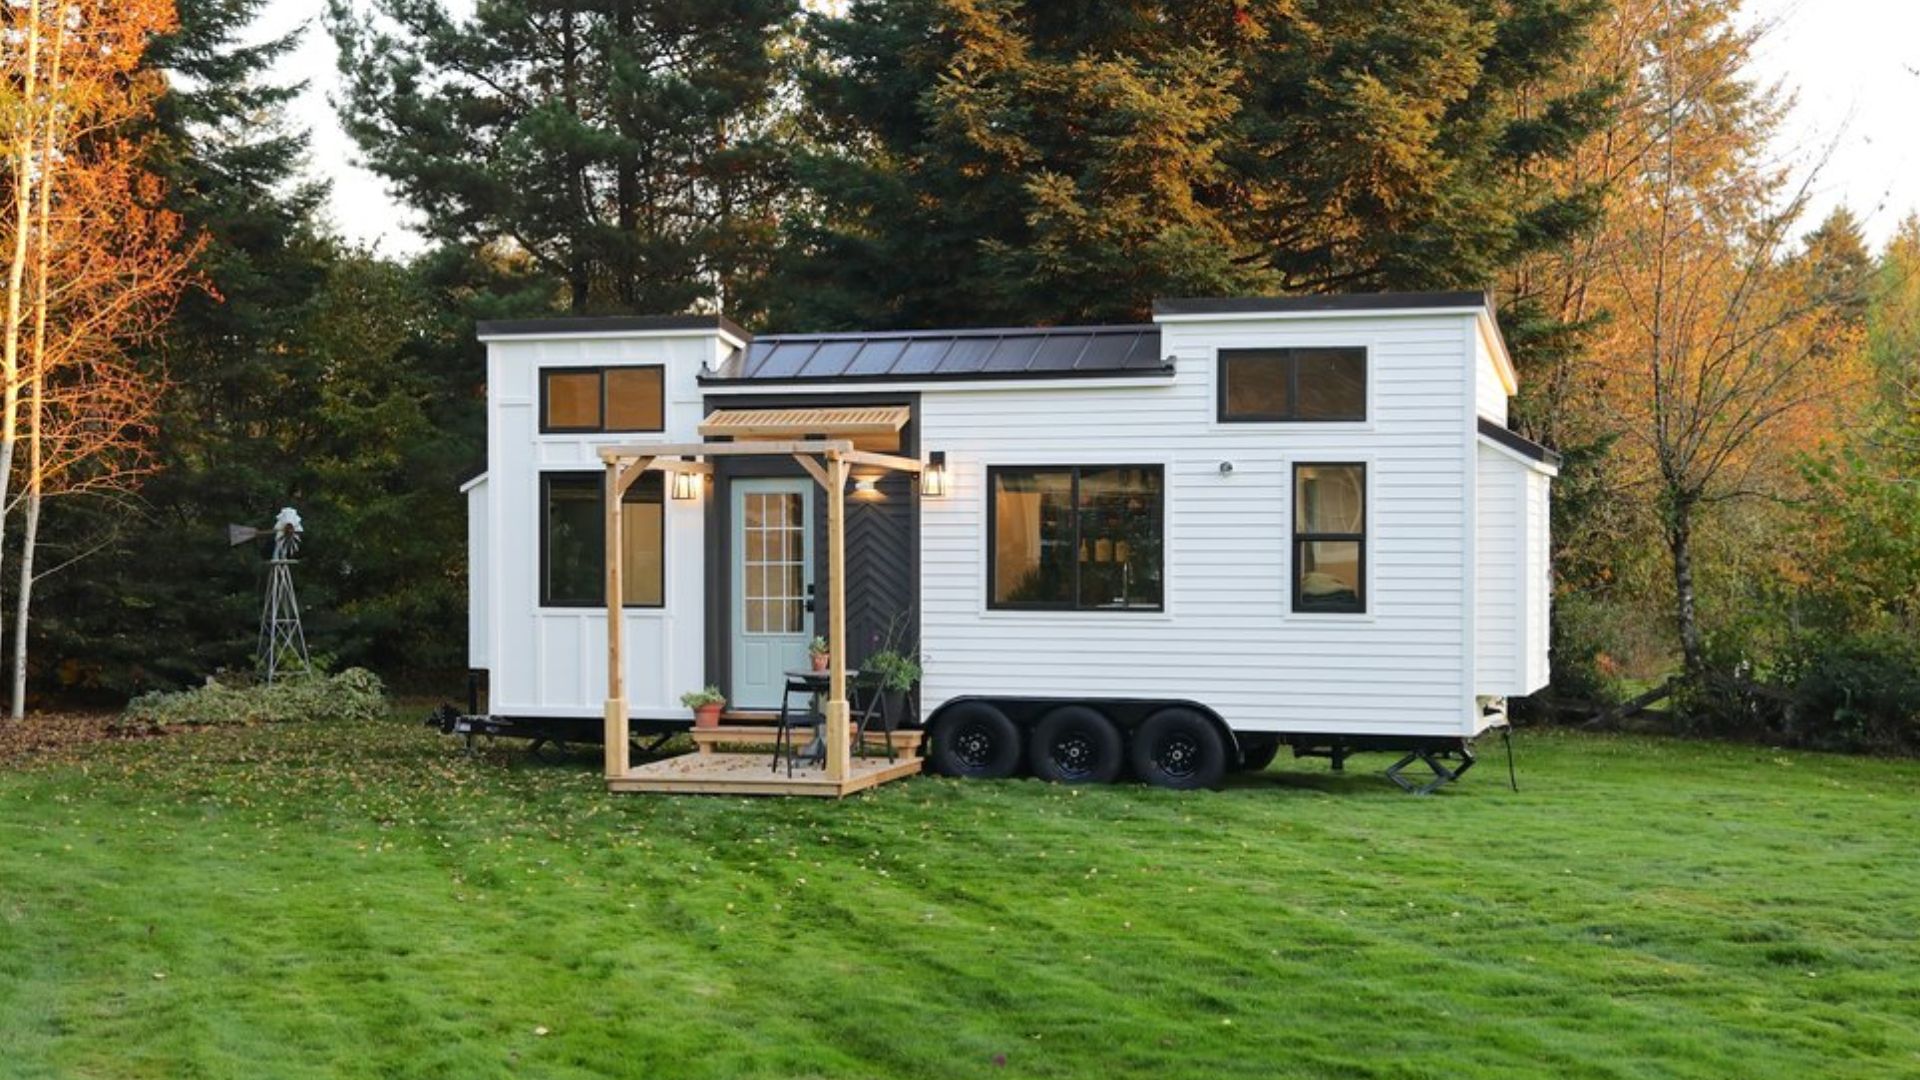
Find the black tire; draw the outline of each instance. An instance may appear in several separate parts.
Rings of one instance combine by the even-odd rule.
[[[1241,771],[1256,772],[1264,771],[1275,759],[1282,745],[1279,737],[1264,735],[1240,735],[1239,740],[1241,756],[1239,767]]]
[[[1134,733],[1129,750],[1130,762],[1136,776],[1154,786],[1185,790],[1219,786],[1226,772],[1230,756],[1228,746],[1221,733],[1207,717],[1190,708],[1172,707],[1156,712]]]
[[[1021,763],[1021,742],[1017,728],[1000,710],[983,702],[962,702],[943,712],[933,726],[930,763],[935,771],[944,775],[977,779],[1003,779],[1016,774]]]
[[[1034,776],[1046,781],[1071,784],[1110,783],[1118,777],[1124,765],[1123,739],[1112,723],[1098,711],[1084,705],[1068,705],[1050,711],[1033,730],[1028,747],[1028,758]]]

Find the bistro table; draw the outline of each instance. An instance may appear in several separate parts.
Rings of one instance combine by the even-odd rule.
[[[809,724],[813,730],[813,737],[808,745],[797,753],[802,760],[823,764],[825,760],[826,745],[824,712],[820,707],[820,699],[830,691],[831,672],[827,670],[802,669],[784,671],[785,685],[782,698],[781,723],[786,726],[789,695],[803,692],[811,695],[808,706]],[[846,674],[847,685],[851,687],[861,673],[856,669],[849,669]],[[789,755],[794,754],[789,741]],[[779,765],[776,756],[775,769]]]

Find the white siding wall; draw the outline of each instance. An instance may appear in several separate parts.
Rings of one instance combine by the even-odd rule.
[[[605,608],[540,608],[539,603],[539,474],[544,471],[601,470],[598,446],[656,441],[694,442],[702,411],[696,376],[723,346],[713,333],[680,333],[541,340],[511,339],[489,343],[488,533],[493,542],[488,581],[474,588],[491,596],[490,709],[500,715],[599,715],[605,697]],[[679,694],[703,684],[704,604],[703,496],[695,501],[666,500],[666,607],[626,611],[627,693],[633,717],[680,718]],[[662,434],[543,435],[538,432],[539,368],[619,364],[666,364],[666,432]]]
[[[1476,372],[1475,381],[1477,414],[1505,425],[1508,419],[1508,398],[1505,387],[1501,380],[1492,347],[1488,342],[1485,329],[1474,334]]]
[[[922,627],[926,709],[963,694],[1124,695],[1193,699],[1216,709],[1237,730],[1458,734],[1472,728],[1467,596],[1472,390],[1471,316],[1444,314],[1163,324],[1163,352],[1178,358],[1172,385],[990,391],[930,386],[922,396],[922,446],[946,451],[954,482],[950,496],[922,504]],[[1168,498],[1164,614],[989,611],[986,604],[986,465],[1164,464]],[[1370,349],[1369,421],[1358,424],[1219,425],[1215,419],[1215,350],[1221,347],[1364,344]],[[1363,616],[1289,613],[1290,467],[1294,461],[1364,461],[1369,467],[1368,612]]]
[[[1476,498],[1478,509],[1476,532],[1476,692],[1481,695],[1502,696],[1518,692],[1521,672],[1522,610],[1524,502],[1523,485],[1526,468],[1482,441],[1477,452],[1478,481]]]
[[[1550,609],[1552,594],[1550,516],[1551,480],[1544,474],[1529,469],[1525,477],[1526,567],[1526,593],[1522,693],[1533,693],[1549,683]]]
[[[488,496],[489,490],[486,478],[482,475],[466,491],[468,519],[467,523],[469,596],[469,668],[485,669],[490,666],[491,585]]]

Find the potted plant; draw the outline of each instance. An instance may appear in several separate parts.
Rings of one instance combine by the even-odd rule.
[[[687,692],[681,696],[682,703],[693,710],[695,715],[695,728],[711,728],[719,726],[721,712],[726,703],[726,698],[716,687],[710,685],[698,691]]]
[[[862,668],[876,677],[879,685],[883,717],[886,727],[891,730],[900,724],[906,711],[906,695],[921,678],[922,668],[916,655],[911,652],[904,652],[888,647],[870,654]]]
[[[829,669],[830,655],[829,645],[824,637],[816,636],[811,641],[808,648],[809,657],[813,671],[825,671]]]

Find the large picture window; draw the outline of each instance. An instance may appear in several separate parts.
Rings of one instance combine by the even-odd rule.
[[[541,369],[540,376],[541,431],[545,433],[654,432],[664,431],[664,368],[657,366],[627,366],[623,367]]]
[[[1363,347],[1307,347],[1295,348],[1221,350],[1219,354],[1219,419],[1228,422],[1317,422],[1366,420],[1367,401],[1367,350]]]
[[[989,606],[994,608],[1062,610],[1161,610],[1163,605],[1163,469],[1159,466],[995,467],[989,469]]]
[[[602,606],[605,602],[605,572],[604,473],[551,473],[542,475],[541,605],[551,607]],[[664,510],[662,474],[648,471],[629,488],[622,502],[623,598],[626,607],[660,607],[664,601]]]
[[[1357,463],[1303,464],[1294,465],[1293,610],[1299,612],[1361,613],[1365,611],[1366,501],[1366,466]]]

